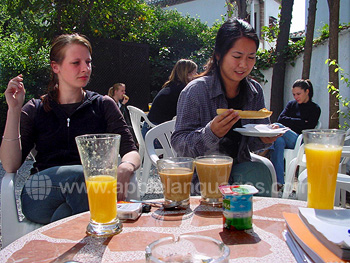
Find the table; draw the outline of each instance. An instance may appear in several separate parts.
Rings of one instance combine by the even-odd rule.
[[[253,197],[253,229],[244,231],[230,231],[223,228],[221,212],[213,210],[199,204],[199,197],[191,197],[191,208],[194,213],[186,215],[187,219],[168,221],[156,219],[157,211],[155,207],[151,213],[144,214],[136,221],[123,222],[123,231],[118,235],[108,238],[94,238],[85,234],[86,227],[89,221],[89,212],[76,215],[57,221],[42,227],[20,238],[0,251],[0,262],[65,262],[69,260],[75,260],[81,262],[145,262],[145,247],[150,243],[160,238],[170,236],[182,234],[196,234],[209,236],[221,240],[231,248],[230,262],[296,262],[284,239],[282,233],[285,229],[285,222],[281,212],[287,212],[298,213],[298,207],[306,207],[306,202],[296,200],[260,197]]]

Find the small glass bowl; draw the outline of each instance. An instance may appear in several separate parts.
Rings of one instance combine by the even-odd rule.
[[[222,242],[210,237],[198,235],[181,235],[176,238],[170,237],[162,238],[151,243],[146,248],[146,262],[160,263],[167,262],[180,262],[193,263],[197,262],[224,263],[229,263],[230,249]]]

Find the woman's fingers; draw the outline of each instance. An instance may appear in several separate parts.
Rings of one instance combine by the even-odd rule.
[[[10,80],[8,84],[8,89],[12,92],[19,92],[24,89],[24,86],[22,80],[23,82],[23,78],[22,74],[21,74],[16,77]]]
[[[230,109],[225,112],[221,114],[216,116],[213,120],[210,126],[212,131],[216,136],[220,138],[226,135],[226,134],[232,127],[240,118],[238,114],[238,113],[231,109]]]
[[[5,91],[5,95],[7,103],[9,107],[14,107],[19,106],[17,107],[22,107],[24,100],[25,95],[25,91],[23,81],[22,83],[23,79],[22,73],[9,81],[7,88]]]

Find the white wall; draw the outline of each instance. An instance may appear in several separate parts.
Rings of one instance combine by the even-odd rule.
[[[277,19],[277,21],[279,20],[278,16],[280,12],[279,8],[280,6],[281,5],[274,0],[266,0],[265,3],[264,19],[264,23],[263,26],[269,26],[269,17],[271,16]],[[276,43],[274,40],[272,43],[268,43],[267,41],[263,40],[262,43],[259,48],[262,49],[266,49],[268,50],[274,47],[275,47]]]
[[[328,1],[324,0],[318,1],[317,2],[317,9],[315,21],[315,27],[314,38],[316,38],[320,36],[320,31],[325,24],[329,24],[329,14]],[[346,23],[350,23],[350,1],[348,0],[341,0],[340,3],[340,16],[339,20],[340,24]],[[305,23],[307,23],[308,9],[308,1],[304,1],[306,2],[305,17]]]
[[[311,62],[310,79],[314,88],[314,94],[313,101],[321,107],[321,115],[320,120],[322,124],[322,128],[328,128],[329,108],[329,94],[327,88],[329,78],[328,73],[328,65],[324,64],[328,56],[328,39],[324,43],[313,48],[312,58]],[[293,100],[293,97],[291,92],[291,88],[295,80],[301,78],[302,71],[303,53],[295,60],[295,66],[287,65],[286,70],[284,93],[284,107],[288,101]],[[350,68],[350,29],[341,31],[339,38],[339,64],[349,78]],[[265,100],[268,110],[270,107],[272,72],[272,68],[269,69],[262,72],[268,82],[266,84],[262,84],[265,95]],[[340,88],[340,94],[345,98],[350,98],[350,87],[347,87],[343,81],[339,80]],[[341,124],[342,120],[340,120]]]
[[[200,18],[203,23],[207,22],[209,27],[217,20],[221,21],[221,15],[225,15],[227,13],[227,9],[225,0],[195,0],[197,1],[192,1],[175,5],[163,8],[167,10],[172,10],[176,9],[179,12],[184,16],[188,13],[190,17]]]

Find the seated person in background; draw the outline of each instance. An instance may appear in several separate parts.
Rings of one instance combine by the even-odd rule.
[[[231,156],[234,160],[233,166],[229,180],[229,184],[240,184],[251,183],[260,191],[259,195],[271,196],[272,181],[270,171],[264,164],[251,161],[250,151],[256,151],[262,149],[267,149],[276,138],[256,137],[243,136],[232,129],[250,123],[270,124],[268,118],[259,120],[247,119],[241,119],[234,109],[243,110],[259,110],[265,107],[263,92],[261,85],[248,77],[255,64],[259,40],[252,26],[242,20],[230,19],[222,25],[217,34],[215,46],[213,54],[205,66],[205,71],[187,85],[180,95],[178,103],[175,130],[171,138],[171,143],[178,156],[193,157],[211,154],[218,154]],[[194,174],[193,181],[194,187],[197,191],[198,178]],[[230,109],[219,115],[215,112],[219,108]]]
[[[126,107],[127,102],[128,104],[129,98],[126,94],[126,85],[123,83],[116,83],[109,89],[108,94],[117,104],[124,117],[125,120],[130,120],[130,117]]]
[[[133,130],[130,117],[129,112],[126,106],[129,100],[129,98],[126,94],[126,85],[123,83],[115,83],[110,89],[109,87],[108,96],[109,96],[116,102],[133,136],[134,141],[137,142],[136,137]]]
[[[58,36],[53,43],[50,54],[51,78],[48,88],[48,92],[39,99],[32,99],[22,107],[25,97],[23,78],[21,74],[10,80],[4,94],[8,105],[7,118],[0,151],[0,158],[5,171],[11,173],[16,172],[34,146],[37,152],[36,159],[29,177],[21,193],[22,210],[27,219],[40,224],[45,224],[76,214],[89,210],[83,170],[75,139],[78,135],[98,133],[121,134],[120,153],[122,160],[117,170],[118,176],[118,200],[124,200],[127,192],[127,187],[134,172],[140,166],[140,158],[130,132],[119,109],[114,101],[109,96],[105,96],[83,89],[89,81],[92,71],[91,58],[92,50],[90,42],[83,36],[76,34]],[[48,197],[41,199],[34,199],[38,192],[47,193]],[[44,175],[47,183],[38,184]]]
[[[160,124],[167,121],[172,120],[176,113],[177,103],[180,93],[185,87],[197,74],[197,67],[196,63],[191,60],[184,59],[180,59],[173,68],[168,80],[163,84],[162,88],[153,101],[152,106],[147,116],[150,121],[156,125]],[[148,124],[145,121],[142,130],[143,138],[145,135],[150,128]]]
[[[288,127],[291,129],[278,138],[270,149],[270,158],[275,168],[277,176],[277,180],[281,188],[284,183],[284,149],[294,149],[297,138],[302,132],[305,129],[313,129],[317,125],[321,112],[320,106],[312,101],[313,93],[313,87],[310,80],[297,79],[293,84],[292,89],[294,100],[288,102],[285,108],[280,115],[276,124],[280,127]]]

